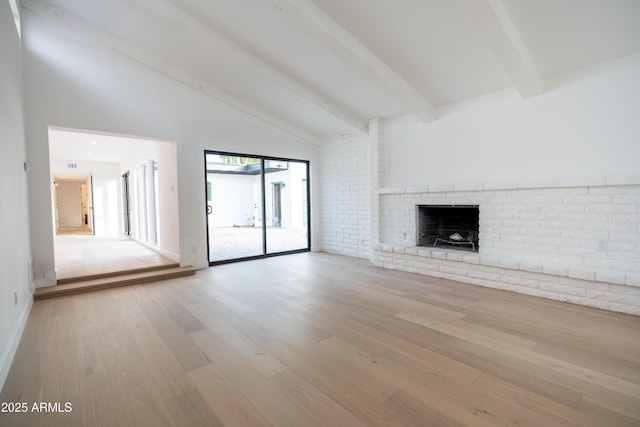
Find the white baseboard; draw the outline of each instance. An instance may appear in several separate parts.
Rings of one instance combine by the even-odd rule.
[[[145,242],[141,241],[134,237],[131,237],[132,240],[159,254],[168,258],[178,263],[180,262],[180,255],[163,249],[161,248],[152,246]]]
[[[10,341],[9,349],[4,358],[0,363],[0,391],[3,388],[14,358],[28,319],[33,303],[33,297],[31,297],[24,308],[15,332]]]

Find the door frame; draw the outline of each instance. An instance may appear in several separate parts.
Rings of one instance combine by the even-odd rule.
[[[282,202],[281,198],[282,196],[281,191],[283,186],[283,182],[271,182],[272,200],[272,226],[276,227],[280,227],[282,224]]]
[[[272,257],[311,251],[311,198],[310,161],[306,160],[251,154],[230,152],[211,150],[204,150],[203,160],[204,164],[204,194],[205,232],[207,243],[207,259],[210,266],[235,262]],[[207,162],[207,154],[216,155],[252,158],[260,160],[261,174],[261,207],[262,225],[261,223],[263,253],[259,255],[216,261],[211,261],[209,230],[209,217],[208,213],[209,199],[209,192]],[[297,249],[270,253],[267,250],[267,241],[266,200],[265,161],[274,161],[293,162],[305,164],[306,168],[306,223],[307,237],[306,248]]]
[[[87,202],[89,203],[88,210],[88,217],[89,223],[88,225],[91,231],[91,235],[95,235],[95,224],[94,201],[93,174],[90,174],[88,180],[88,191],[91,193],[87,195]]]
[[[126,236],[131,236],[131,211],[130,207],[131,203],[130,196],[130,171],[126,171],[122,176],[122,194],[123,204],[122,208],[123,216],[123,231]]]

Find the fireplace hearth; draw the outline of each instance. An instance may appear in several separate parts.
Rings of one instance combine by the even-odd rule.
[[[479,205],[417,205],[417,246],[433,246],[477,252],[479,248]]]

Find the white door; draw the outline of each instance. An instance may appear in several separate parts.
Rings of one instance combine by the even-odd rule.
[[[57,188],[58,223],[60,228],[82,227],[83,223],[82,191],[80,182],[59,182]]]

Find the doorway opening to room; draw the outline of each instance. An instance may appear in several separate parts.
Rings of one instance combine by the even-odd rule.
[[[208,254],[210,265],[280,255],[310,251],[310,232],[309,161],[223,152],[205,151],[205,160]]]
[[[74,278],[153,269],[179,265],[179,237],[177,187],[177,165],[175,141],[169,141],[72,129],[49,127],[49,152],[51,176],[51,191],[54,226],[54,260],[58,285]]]
[[[94,235],[93,199],[93,187],[91,175],[87,176],[71,176],[53,175],[53,197],[54,209],[55,235]]]

